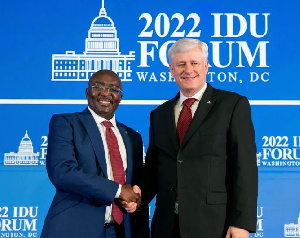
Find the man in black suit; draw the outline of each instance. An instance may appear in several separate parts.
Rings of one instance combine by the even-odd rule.
[[[151,228],[152,238],[245,238],[249,237],[249,232],[256,232],[256,222],[258,175],[256,161],[256,150],[254,129],[252,124],[250,106],[246,97],[231,92],[215,89],[205,81],[208,70],[208,49],[206,44],[196,39],[180,39],[169,49],[170,70],[180,89],[179,93],[172,99],[166,102],[151,112],[150,119],[150,136],[143,179],[139,185],[142,192],[142,200],[148,204],[156,194],[156,205]],[[190,105],[186,105],[187,101],[191,101]],[[190,116],[191,122],[186,121]]]

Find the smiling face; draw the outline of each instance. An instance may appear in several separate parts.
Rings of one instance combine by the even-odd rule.
[[[204,85],[206,81],[206,75],[208,71],[208,61],[203,57],[200,48],[195,48],[184,52],[176,53],[172,56],[170,65],[169,66],[170,71],[181,91],[185,96],[190,97],[195,95]]]
[[[108,70],[102,70],[97,72],[90,78],[88,86],[90,87],[86,89],[86,97],[88,100],[88,104],[91,109],[97,114],[105,119],[110,120],[114,115],[115,110],[117,109],[122,98],[122,92],[109,92],[108,88],[118,89],[122,90],[122,86],[121,81],[117,75],[113,72]],[[97,86],[105,87],[105,90],[101,90],[97,89]],[[96,88],[89,88],[92,86]]]

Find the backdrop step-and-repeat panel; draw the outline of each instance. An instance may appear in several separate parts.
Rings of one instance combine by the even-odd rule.
[[[178,89],[168,70],[167,51],[172,43],[181,38],[198,38],[208,44],[210,65],[207,81],[214,87],[237,92],[249,97],[256,134],[257,152],[257,164],[259,168],[259,195],[257,211],[257,233],[250,236],[271,238],[288,237],[300,237],[300,132],[299,55],[299,0],[276,2],[269,0],[259,0],[243,2],[236,0],[220,1],[189,0],[183,1],[96,0],[82,1],[59,0],[47,1],[30,0],[26,1],[14,0],[1,2],[0,11],[1,32],[0,45],[1,73],[0,102],[0,237],[40,237],[44,219],[54,194],[54,188],[49,180],[45,169],[47,149],[48,124],[52,114],[84,110],[87,105],[85,94],[88,80],[92,73],[100,69],[113,69],[123,81],[124,97],[116,115],[118,120],[141,132],[146,152],[148,144],[149,113],[160,104],[175,95]],[[155,206],[153,201],[150,205],[150,221]]]

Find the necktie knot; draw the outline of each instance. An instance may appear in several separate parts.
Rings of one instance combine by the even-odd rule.
[[[191,106],[196,100],[195,98],[189,98],[183,101],[183,107],[180,114],[177,125],[177,132],[180,145],[181,144],[184,138],[186,132],[192,119],[192,112],[190,108]]]
[[[189,98],[185,100],[184,101],[183,103],[185,107],[186,105],[189,109],[190,108],[196,100],[195,98]]]
[[[107,128],[111,128],[113,126],[111,122],[109,121],[103,121],[102,124]]]

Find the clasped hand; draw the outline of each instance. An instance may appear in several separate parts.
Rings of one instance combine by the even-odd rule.
[[[119,198],[120,202],[124,208],[128,213],[132,213],[135,212],[140,205],[141,203],[141,192],[140,188],[136,185],[132,187],[131,185],[122,185],[121,192]]]

